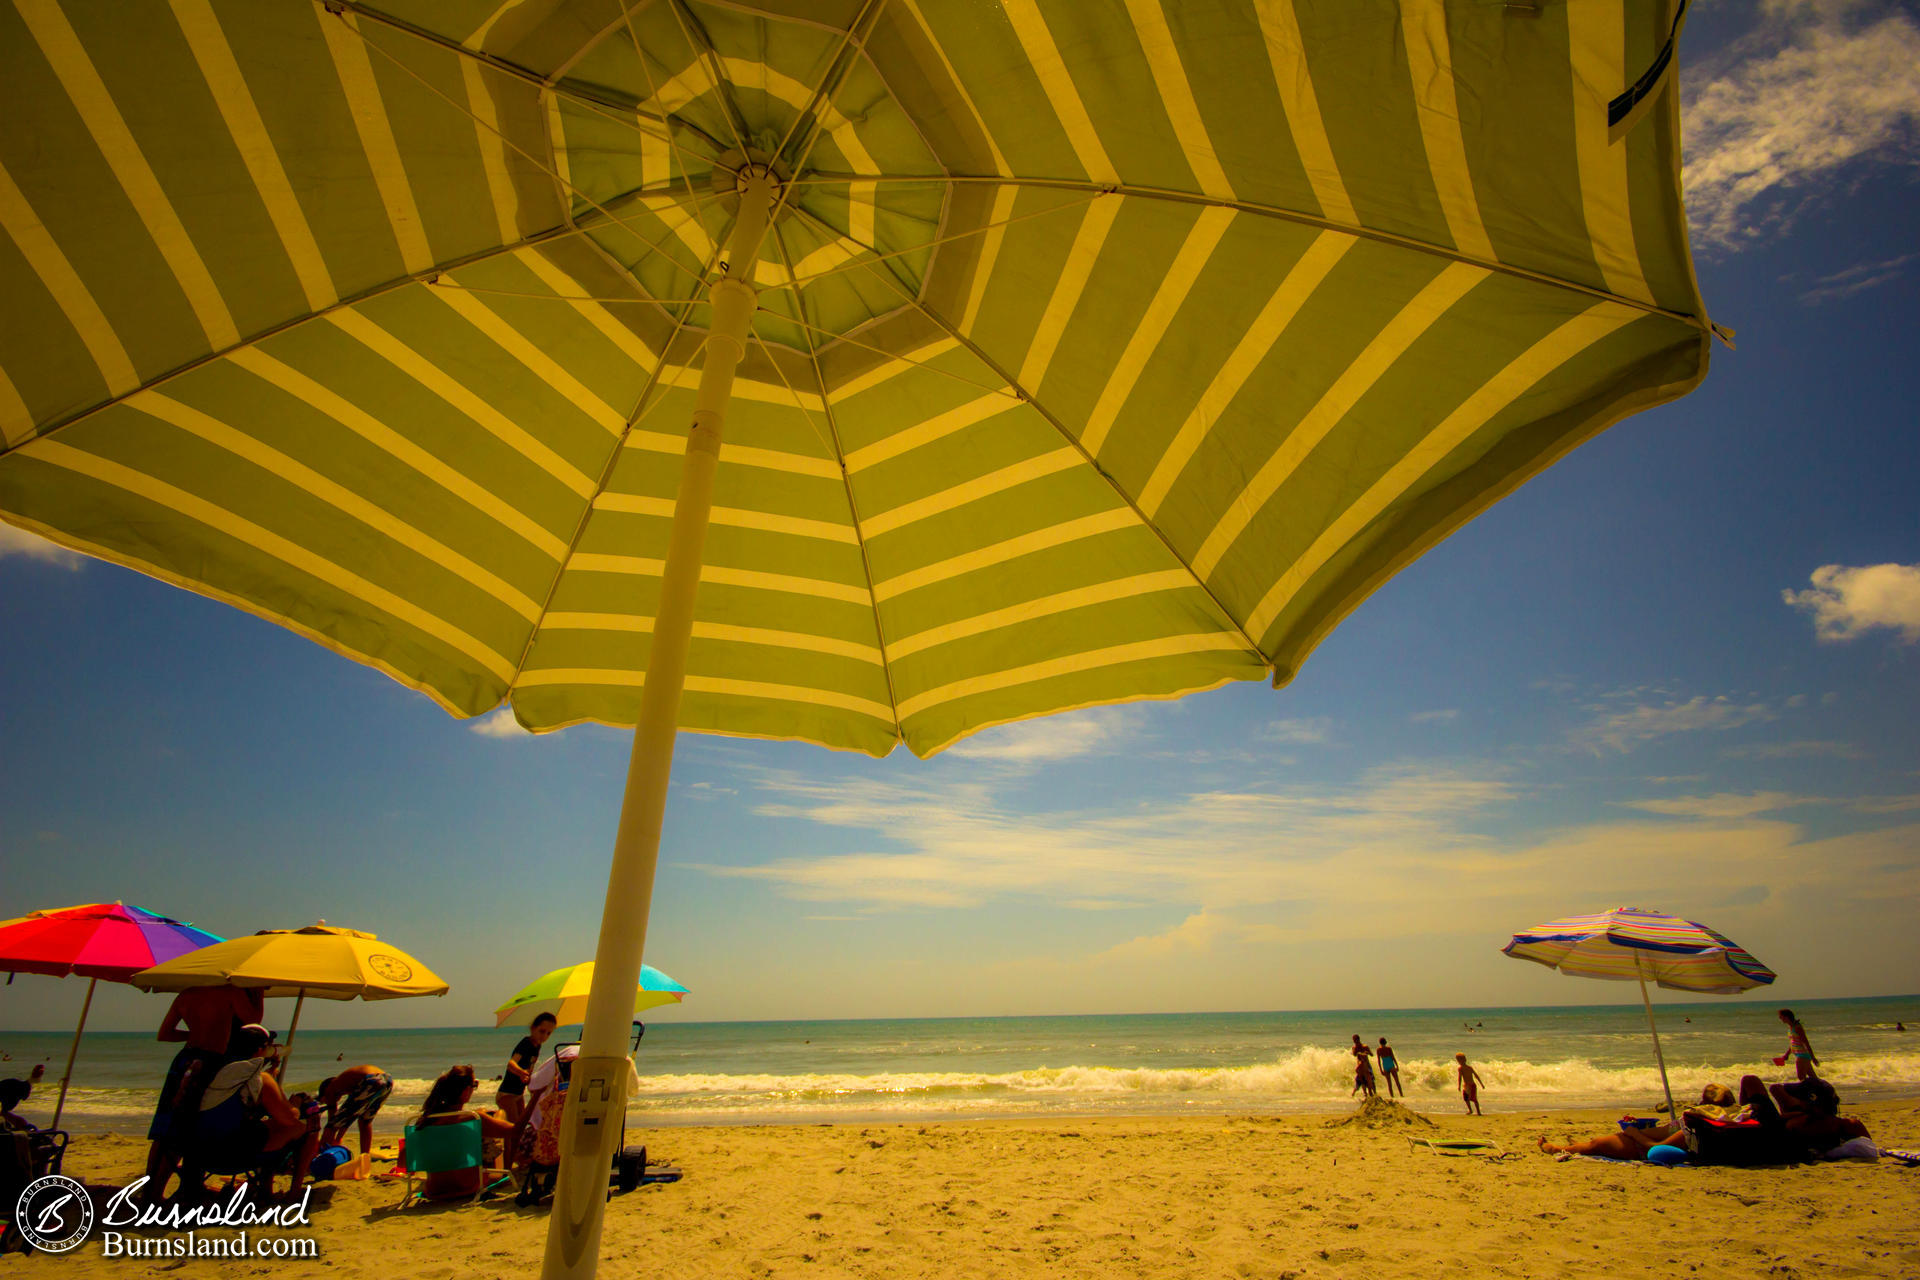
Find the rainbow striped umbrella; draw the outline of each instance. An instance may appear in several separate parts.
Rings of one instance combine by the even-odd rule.
[[[11,974],[24,972],[60,977],[77,973],[90,979],[50,1127],[57,1127],[68,1090],[72,1069],[97,980],[127,982],[133,973],[224,939],[192,925],[136,906],[115,902],[42,910],[0,924],[0,966]]]
[[[566,1025],[584,1022],[595,966],[594,962],[585,962],[555,970],[528,984],[496,1010],[496,1028],[533,1009],[554,1013],[559,1023]],[[636,1013],[683,1000],[689,989],[652,966],[642,964],[632,1010]]]
[[[1639,982],[1670,1111],[1676,1115],[1646,986],[1648,979],[1665,988],[1700,993],[1735,994],[1775,982],[1776,974],[1731,940],[1703,925],[1654,910],[1622,907],[1608,912],[1562,918],[1515,935],[1503,949],[1504,955],[1539,963],[1573,976]]]

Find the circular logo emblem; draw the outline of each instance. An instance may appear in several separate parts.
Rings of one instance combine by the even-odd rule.
[[[93,1206],[84,1186],[76,1180],[58,1174],[41,1177],[26,1185],[15,1204],[14,1225],[29,1244],[47,1253],[63,1253],[76,1247],[84,1241],[94,1222]]]
[[[382,978],[392,982],[405,982],[412,978],[413,972],[410,966],[399,957],[384,953],[370,953],[366,958],[367,965],[376,974]]]

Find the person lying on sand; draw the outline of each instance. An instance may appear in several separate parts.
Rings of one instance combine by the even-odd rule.
[[[1769,1092],[1780,1113],[1783,1125],[1788,1135],[1814,1153],[1822,1153],[1854,1138],[1871,1138],[1866,1126],[1857,1119],[1839,1116],[1839,1100],[1833,1087],[1818,1076],[1788,1084],[1776,1084],[1769,1087]]]
[[[1643,1160],[1648,1150],[1680,1132],[1684,1125],[1684,1114],[1698,1111],[1713,1118],[1730,1120],[1742,1117],[1744,1112],[1732,1090],[1723,1084],[1710,1083],[1703,1087],[1699,1103],[1683,1108],[1683,1119],[1678,1123],[1663,1120],[1649,1125],[1638,1124],[1596,1137],[1563,1144],[1552,1144],[1543,1134],[1538,1140],[1540,1151],[1550,1154],[1592,1155],[1624,1160]],[[1623,1124],[1635,1117],[1623,1117]]]

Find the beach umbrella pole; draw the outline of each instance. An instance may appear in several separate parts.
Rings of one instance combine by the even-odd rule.
[[[58,1129],[68,1092],[72,1071],[98,978],[90,978],[79,1020],[61,1081],[59,1094],[49,1129]]]
[[[775,194],[775,183],[766,169],[750,164],[738,174],[739,210],[727,244],[728,273],[710,288],[712,318],[685,455],[609,877],[580,1052],[572,1069],[562,1143],[562,1159],[550,1217],[542,1280],[587,1280],[595,1274],[613,1152],[624,1119],[628,1073],[627,1041],[640,971],[690,638],[695,592],[699,581],[723,424],[737,365],[743,356],[755,302],[752,274]]]
[[[1677,1122],[1680,1118],[1672,1095],[1649,996],[1638,952],[1635,952],[1635,963],[1640,989],[1658,1064],[1668,1108],[1668,1113]]]
[[[295,1009],[290,1023],[288,1036],[281,1055],[276,1074],[276,1078],[283,1080],[291,1057],[291,1052],[304,1002],[304,990],[300,990],[297,996]]]

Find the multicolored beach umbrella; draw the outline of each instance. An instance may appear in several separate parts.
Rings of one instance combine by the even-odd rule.
[[[1664,988],[1700,993],[1735,994],[1773,983],[1777,975],[1726,937],[1698,923],[1656,911],[1623,907],[1608,912],[1562,918],[1513,936],[1503,949],[1505,955],[1542,964],[1572,976],[1639,982],[1671,1115],[1676,1113],[1646,987],[1649,980]]]
[[[1503,949],[1505,955],[1546,965],[1569,975],[1610,980],[1653,982],[1664,988],[1699,993],[1736,994],[1775,982],[1777,975],[1729,939],[1703,925],[1656,911],[1621,907],[1608,912],[1563,918],[1515,935]]]
[[[584,1022],[588,997],[592,989],[595,964],[590,961],[555,970],[528,984],[496,1010],[496,1028],[531,1013],[552,1012],[562,1026]],[[632,1009],[635,1013],[683,1001],[689,990],[667,975],[649,965],[642,964]]]
[[[127,982],[135,972],[224,940],[196,926],[139,907],[116,902],[35,911],[24,917],[0,923],[0,968],[10,973],[30,973],[57,976],[79,974],[90,980],[49,1128],[58,1128],[79,1044],[97,981]]]
[[[676,728],[930,754],[987,725],[1260,678],[1284,685],[1341,618],[1432,544],[1596,432],[1699,384],[1713,335],[1686,250],[1672,0],[1444,4],[1442,0],[612,0],[14,0],[0,8],[0,519],[249,610],[386,672],[464,717],[504,706],[534,731],[590,720],[638,727],[579,1071],[617,1098]],[[548,1276],[592,1274],[612,1130],[574,1106],[549,1241]]]

